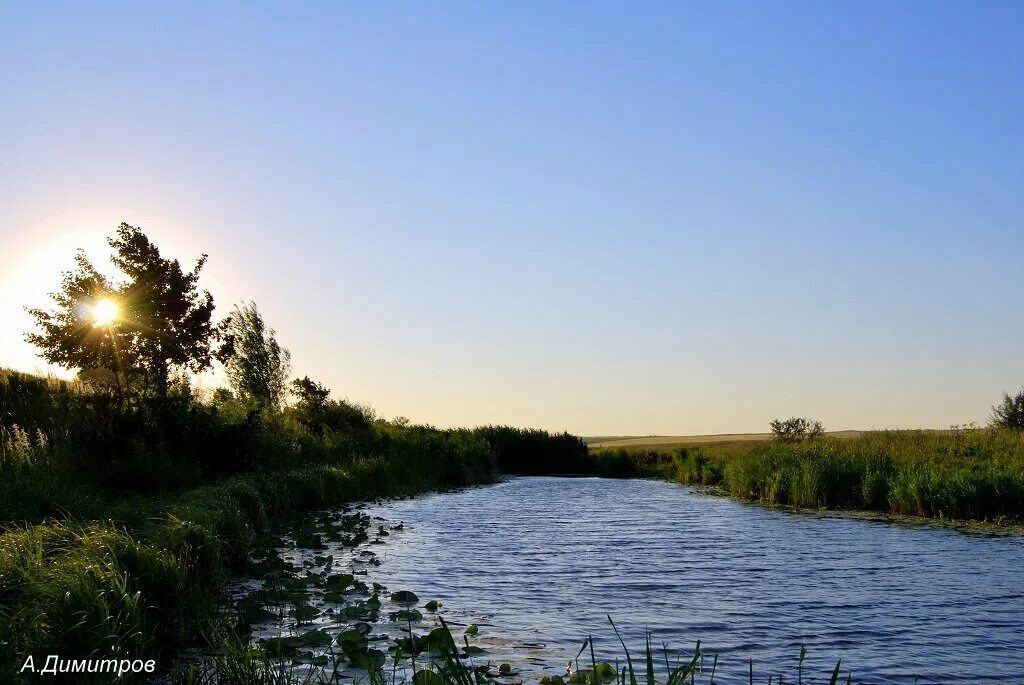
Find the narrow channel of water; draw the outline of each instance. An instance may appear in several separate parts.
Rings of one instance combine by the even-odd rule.
[[[366,513],[405,523],[405,531],[390,538],[372,575],[390,590],[413,589],[422,600],[439,599],[450,622],[479,624],[482,644],[490,634],[501,658],[510,657],[539,672],[561,673],[588,634],[594,635],[600,661],[621,654],[605,615],[612,615],[635,656],[642,651],[644,629],[652,631],[655,644],[690,653],[699,638],[707,654],[719,653],[718,682],[746,682],[748,658],[753,658],[756,682],[766,682],[769,671],[793,674],[802,643],[809,649],[804,673],[823,683],[840,657],[859,683],[949,683],[972,682],[1024,683],[1024,541],[1019,537],[966,534],[932,526],[914,526],[782,512],[699,494],[669,483],[634,480],[518,478],[493,486],[374,505]]]

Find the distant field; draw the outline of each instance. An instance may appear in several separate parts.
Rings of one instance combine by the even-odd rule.
[[[773,436],[769,433],[740,433],[738,434],[723,434],[680,436],[654,436],[640,437],[618,436],[599,436],[583,438],[590,448],[669,448],[690,445],[700,445],[704,444],[727,445],[763,442],[769,441]],[[828,437],[851,438],[861,435],[864,431],[850,430],[825,432]]]

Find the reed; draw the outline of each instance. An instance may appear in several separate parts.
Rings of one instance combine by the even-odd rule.
[[[734,497],[768,504],[809,508],[852,509],[947,519],[974,520],[1010,525],[1024,520],[1024,433],[1000,428],[960,428],[947,431],[887,431],[867,433],[853,439],[824,438],[798,443],[774,443],[744,446],[709,446],[677,448],[671,451],[597,451],[595,463],[614,463],[626,477],[657,477],[686,484],[719,486]]]

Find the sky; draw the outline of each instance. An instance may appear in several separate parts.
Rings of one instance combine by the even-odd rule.
[[[680,3],[519,2],[515,3],[2,3],[0,16],[0,367],[46,370],[23,336],[32,324],[22,307],[44,305],[80,246],[99,263],[107,259],[105,240],[122,220],[141,227],[165,254],[187,262],[209,253],[203,280],[224,316],[234,303],[253,299],[292,356],[294,369],[387,416],[448,427],[497,423],[601,435],[691,434],[764,431],[772,417],[812,416],[831,429],[939,427],[985,420],[994,401],[1024,384],[1024,4],[1016,2],[692,2]]]

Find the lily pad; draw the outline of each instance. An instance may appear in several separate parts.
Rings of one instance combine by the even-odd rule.
[[[298,621],[303,622],[309,621],[320,615],[320,611],[314,607],[309,605],[299,605],[290,611],[289,610],[289,615],[295,617]]]
[[[338,645],[351,644],[361,644],[366,642],[366,637],[364,633],[356,629],[352,628],[341,632],[337,638]]]
[[[386,656],[384,652],[374,649],[368,649],[361,653],[355,657],[349,657],[352,664],[369,672],[375,672],[381,669],[385,662]]]
[[[479,633],[479,627],[475,624],[470,624],[464,631],[466,635],[474,636]]]
[[[419,600],[418,596],[414,593],[410,591],[406,591],[402,590],[391,594],[390,598],[392,602],[409,605],[417,603]]]
[[[432,630],[426,637],[426,641],[429,648],[435,651],[447,650],[453,643],[453,639],[449,631],[441,626]]]
[[[427,602],[424,606],[425,609],[430,612],[436,612],[441,603],[436,600],[432,600]]]
[[[389,617],[391,621],[409,622],[410,621],[418,621],[423,618],[422,614],[418,610],[411,608],[407,608],[390,614]]]
[[[297,647],[291,642],[291,638],[269,638],[263,642],[262,647],[265,653],[275,656],[285,656],[297,652]]]
[[[332,639],[330,635],[321,630],[309,630],[296,638],[298,645],[306,647],[327,647],[332,643]]]
[[[354,583],[354,576],[351,574],[344,573],[342,574],[335,574],[327,577],[325,583],[325,587],[330,590],[338,591],[342,591]]]
[[[445,685],[445,681],[444,678],[434,671],[424,670],[416,671],[413,677],[413,685]]]

